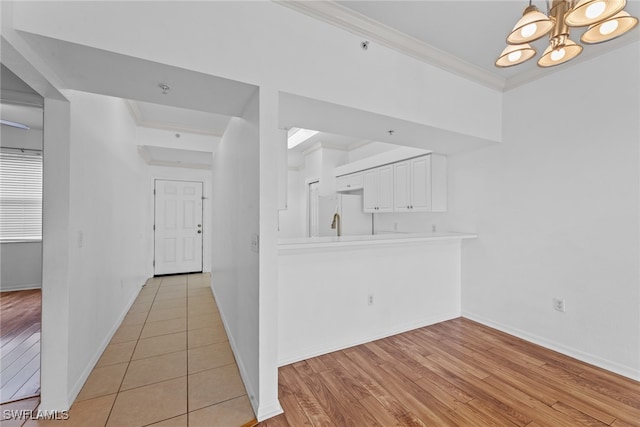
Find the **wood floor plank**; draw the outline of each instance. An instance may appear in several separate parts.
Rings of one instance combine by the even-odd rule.
[[[391,414],[394,418],[399,420],[407,418],[410,419],[416,417],[407,417],[407,409],[395,396],[390,393],[369,374],[369,372],[363,369],[343,352],[336,352],[333,356],[357,382]]]
[[[561,412],[567,415],[572,419],[577,421],[584,425],[592,427],[604,427],[610,425],[593,418],[577,409],[565,404],[562,402],[558,402],[551,407],[555,410]]]
[[[413,413],[427,425],[453,425],[452,420],[447,417],[439,408],[427,405],[423,400],[426,400],[426,394],[421,393],[421,389],[409,380],[404,378],[396,371],[392,375],[384,374],[378,369],[374,368],[369,360],[359,352],[355,351],[347,354],[356,363],[361,366],[366,367],[369,375],[386,389],[391,395],[395,396],[405,404],[411,403],[411,412]],[[381,365],[383,371],[388,372],[392,368],[389,364]],[[420,398],[416,397],[415,394],[419,394]]]
[[[4,388],[6,384],[21,373],[31,362],[33,358],[39,357],[40,351],[39,345],[35,344],[20,356],[21,357],[16,360],[0,372],[0,388]],[[34,373],[32,371],[27,378],[31,376]]]
[[[38,396],[40,388],[40,369],[38,368],[33,374],[25,383],[14,395],[21,399],[30,396]]]
[[[40,332],[40,323],[28,325],[16,335],[11,335],[10,338],[3,342],[3,346],[0,350],[0,355],[4,356],[4,355],[8,354],[20,345],[26,340],[34,334]]]
[[[41,322],[41,291],[37,289],[35,290],[0,292],[0,343],[4,344],[7,337],[13,336],[23,330],[30,325]]]
[[[312,422],[308,418],[303,409],[299,404],[294,395],[290,394],[290,395],[283,396],[279,399],[284,412],[283,416],[286,420],[288,424],[294,427],[301,426],[299,427],[309,426],[313,426]]]
[[[14,376],[5,383],[0,390],[1,395],[0,396],[1,401],[5,402],[10,400],[14,400],[20,397],[16,394],[34,374],[40,368],[40,359],[38,353],[34,358],[30,360],[18,374]]]
[[[40,332],[35,332],[29,336],[20,343],[14,348],[10,351],[6,353],[2,353],[0,357],[0,371],[9,366],[15,361],[21,357],[24,353],[28,352],[31,347],[36,346],[40,346]]]
[[[32,396],[39,393],[39,368],[41,305],[41,290],[36,290],[0,292],[0,403]]]
[[[338,377],[332,371],[325,371],[320,373],[321,383],[325,385],[327,389],[332,395],[336,402],[340,402],[342,406],[346,408],[346,412],[351,413],[351,418],[355,420],[355,425],[365,424],[369,426],[377,426],[384,427],[384,424],[380,424],[360,403],[347,389],[343,387]]]
[[[336,427],[336,425],[325,412],[321,405],[317,400],[311,391],[298,374],[293,366],[289,365],[281,368],[281,373],[284,380],[289,384],[290,388],[298,403],[304,412],[305,416],[309,418],[314,426],[321,426]]]
[[[337,399],[331,392],[329,383],[322,381],[320,376],[314,372],[306,362],[293,365],[296,371],[302,379],[326,413],[337,426],[358,426],[358,417],[356,413],[352,411],[352,408]]]
[[[332,353],[280,368],[279,394],[285,413],[284,418],[278,417],[276,422],[286,421],[289,426],[421,426],[436,427],[459,426],[482,427],[572,427],[585,426],[640,427],[640,383],[533,344],[464,318],[459,318]]]
[[[552,379],[537,375],[532,375],[531,370],[507,358],[493,354],[487,358],[493,361],[496,367],[493,371],[493,375],[502,379],[505,383],[527,388],[535,397],[549,405],[555,404],[558,400],[563,399],[568,404],[605,423],[609,423],[613,421],[614,417],[610,414],[600,409],[587,396],[586,398],[567,387],[561,382]],[[481,354],[476,357],[483,357]]]

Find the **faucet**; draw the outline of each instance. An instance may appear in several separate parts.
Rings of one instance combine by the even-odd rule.
[[[337,229],[337,235],[338,237],[341,236],[341,230],[340,219],[340,215],[336,212],[333,217],[331,225],[331,229]]]

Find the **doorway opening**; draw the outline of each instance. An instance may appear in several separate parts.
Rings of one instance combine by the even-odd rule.
[[[1,74],[0,179],[0,262],[2,266],[0,277],[0,404],[40,395],[40,356],[41,350],[42,224],[43,124],[43,98],[2,64]]]

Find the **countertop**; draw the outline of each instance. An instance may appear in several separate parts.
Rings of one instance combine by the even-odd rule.
[[[370,235],[344,236],[339,237],[335,236],[279,239],[278,244],[279,250],[286,250],[339,247],[379,245],[431,241],[454,240],[472,239],[477,238],[477,234],[457,232],[444,232],[440,233],[394,233]]]

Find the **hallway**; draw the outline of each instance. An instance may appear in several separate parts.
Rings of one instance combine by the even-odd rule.
[[[9,421],[6,425],[25,426],[81,426],[136,427],[147,426],[166,427],[209,426],[230,427],[251,426],[256,424],[254,416],[209,285],[210,277],[207,273],[153,278],[148,280],[93,370],[69,412],[69,419],[65,421]],[[21,403],[28,408],[28,402]],[[13,408],[3,406],[2,410]]]

